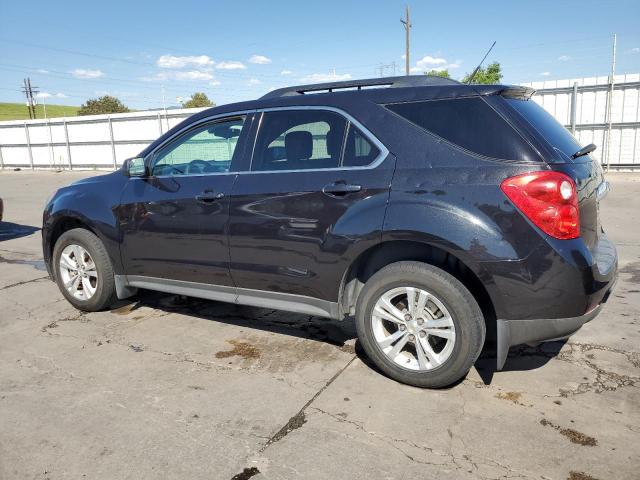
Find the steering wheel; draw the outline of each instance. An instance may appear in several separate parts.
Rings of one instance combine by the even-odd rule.
[[[207,162],[203,160],[199,159],[195,159],[188,163],[187,170],[186,174],[194,174],[205,173],[211,169],[211,165]]]

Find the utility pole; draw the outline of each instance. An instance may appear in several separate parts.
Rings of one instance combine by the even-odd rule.
[[[616,58],[617,36],[614,32],[613,39],[612,64],[610,82],[610,88],[607,106],[607,121],[608,125],[607,129],[606,154],[605,160],[607,165],[605,169],[608,173],[610,165],[611,138],[612,124],[612,107],[614,90],[615,82],[614,78],[615,74]]]
[[[32,87],[30,80],[30,78],[26,77],[28,78],[23,79],[23,85],[22,90],[25,95],[26,99],[26,104],[28,108],[29,114],[30,119],[36,119],[36,113],[34,93],[37,95],[38,92],[37,87]],[[34,92],[34,88],[36,89]]]
[[[405,44],[405,74],[410,76],[410,30],[412,26],[410,22],[410,12],[409,7],[410,6],[406,5],[406,15],[405,19],[400,19],[400,21],[404,26],[406,35]]]

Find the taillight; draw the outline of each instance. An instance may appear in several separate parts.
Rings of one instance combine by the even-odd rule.
[[[547,234],[558,239],[570,239],[579,237],[580,233],[578,203],[575,183],[570,177],[562,173],[551,171],[538,171],[507,178],[501,184],[501,189],[513,203],[530,221]]]

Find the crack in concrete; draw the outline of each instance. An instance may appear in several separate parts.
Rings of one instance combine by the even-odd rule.
[[[31,283],[37,282],[45,279],[49,279],[49,278],[48,274],[47,276],[39,277],[35,279],[28,280],[19,282],[5,286],[0,288],[0,292],[1,291],[12,288],[18,286],[25,285]]]
[[[440,467],[451,464],[458,470],[462,470],[471,473],[475,472],[481,479],[488,479],[527,478],[527,475],[497,461],[492,459],[486,458],[479,460],[474,459],[467,455],[457,456],[453,451],[452,444],[448,452],[439,451],[426,445],[422,445],[407,439],[397,438],[385,435],[365,429],[362,423],[353,421],[348,419],[343,416],[334,414],[317,407],[311,407],[320,414],[326,415],[341,423],[345,423],[353,426],[358,430],[389,445],[411,461],[418,464]],[[444,460],[443,462],[429,461],[420,459],[403,449],[399,445],[410,447],[435,456],[440,457]],[[479,473],[480,466],[485,466],[499,468],[506,472],[498,477],[488,477]],[[460,460],[469,463],[472,468],[465,466]],[[460,437],[458,439],[465,448],[465,443]],[[450,433],[450,439],[454,435]]]
[[[303,406],[296,414],[290,418],[288,422],[273,435],[260,449],[257,453],[262,453],[271,445],[279,441],[292,431],[300,427],[306,422],[305,411],[354,361],[358,357],[354,355],[351,359],[318,390]]]
[[[522,356],[537,356],[562,361],[591,370],[595,375],[595,379],[591,381],[579,382],[575,388],[565,389],[559,389],[560,396],[567,397],[592,392],[598,394],[607,391],[614,391],[623,387],[636,387],[640,381],[640,376],[623,375],[602,368],[589,358],[588,351],[604,351],[623,355],[633,367],[640,368],[640,353],[615,348],[597,344],[581,343],[567,343],[568,350],[563,350],[556,354],[544,351],[540,346],[534,348],[524,346],[515,351]],[[584,358],[577,358],[581,354]]]

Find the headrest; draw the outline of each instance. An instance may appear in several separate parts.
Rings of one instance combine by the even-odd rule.
[[[312,156],[313,146],[313,138],[311,133],[307,131],[294,131],[286,134],[285,139],[285,147],[287,160],[290,162],[299,160],[308,159]]]

